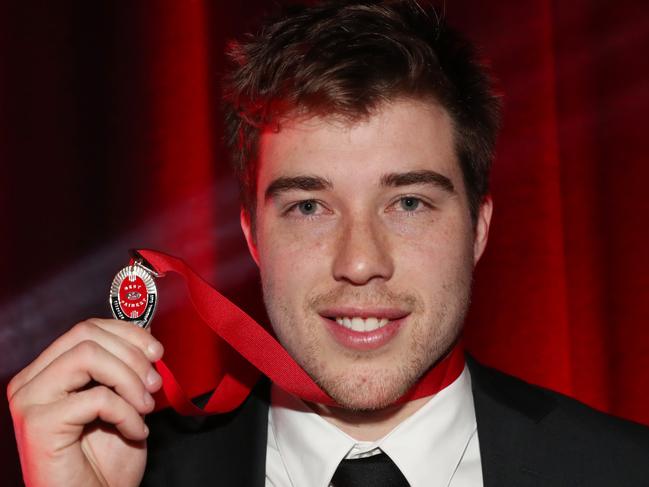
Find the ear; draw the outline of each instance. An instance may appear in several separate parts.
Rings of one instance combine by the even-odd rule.
[[[249,251],[257,266],[259,266],[259,261],[258,252],[256,244],[256,240],[253,229],[252,230],[251,216],[249,212],[243,208],[241,208],[240,213],[240,221],[241,227],[245,237],[248,247]]]
[[[474,265],[477,263],[483,254],[487,244],[490,225],[493,209],[493,202],[491,196],[487,194],[480,206],[475,227],[474,252]]]

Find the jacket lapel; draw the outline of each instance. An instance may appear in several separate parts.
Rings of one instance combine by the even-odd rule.
[[[470,368],[482,465],[484,487],[499,487],[513,485],[519,487],[548,485],[559,486],[565,484],[544,468],[544,455],[549,453],[543,442],[543,420],[555,407],[556,403],[553,397],[538,388],[529,385],[519,380],[483,366],[467,356],[467,363]]]

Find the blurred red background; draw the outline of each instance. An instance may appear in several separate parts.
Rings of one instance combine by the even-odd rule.
[[[251,28],[272,2],[167,1],[4,3],[0,6],[0,260],[0,375],[3,385],[60,333],[87,316],[108,316],[107,294],[110,281],[132,247],[150,247],[183,257],[216,288],[259,320],[264,321],[257,276],[238,227],[237,187],[225,161],[218,107],[225,41]],[[468,349],[481,360],[527,380],[564,392],[600,409],[649,425],[649,204],[646,148],[649,106],[649,4],[639,0],[566,2],[543,0],[489,2],[454,0],[441,8],[450,21],[482,47],[504,94],[504,124],[493,175],[495,212],[489,248],[477,271],[473,304],[466,331]],[[171,278],[160,282],[162,307],[153,328],[167,346],[167,361],[181,378],[205,384],[218,372],[213,366],[196,373],[190,361],[212,362],[213,350],[196,347],[209,333],[195,321],[179,283]],[[18,485],[21,478],[5,402],[0,413],[3,485]]]

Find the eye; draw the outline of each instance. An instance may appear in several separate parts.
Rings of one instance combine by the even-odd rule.
[[[405,216],[418,215],[434,208],[433,204],[427,199],[422,197],[410,195],[402,195],[393,200],[386,209],[386,212],[398,215]]]
[[[296,207],[300,212],[302,214],[306,216],[314,215],[316,213],[318,205],[316,201],[312,200],[307,200],[297,203]]]
[[[421,199],[414,197],[408,196],[400,198],[399,203],[401,209],[408,212],[412,212],[418,209],[421,203]]]
[[[316,200],[310,199],[296,202],[289,206],[284,212],[284,216],[305,217],[317,217],[329,213],[327,209],[323,204]]]

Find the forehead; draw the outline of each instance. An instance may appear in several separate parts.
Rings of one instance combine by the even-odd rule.
[[[286,118],[276,130],[264,130],[260,138],[258,166],[258,191],[263,191],[268,182],[279,177],[290,177],[308,174],[326,177],[335,184],[355,183],[378,181],[383,174],[402,171],[425,170],[434,170],[448,177],[459,187],[459,167],[455,153],[452,121],[445,109],[434,103],[410,100],[397,100],[380,106],[368,116],[353,122],[335,117]]]

